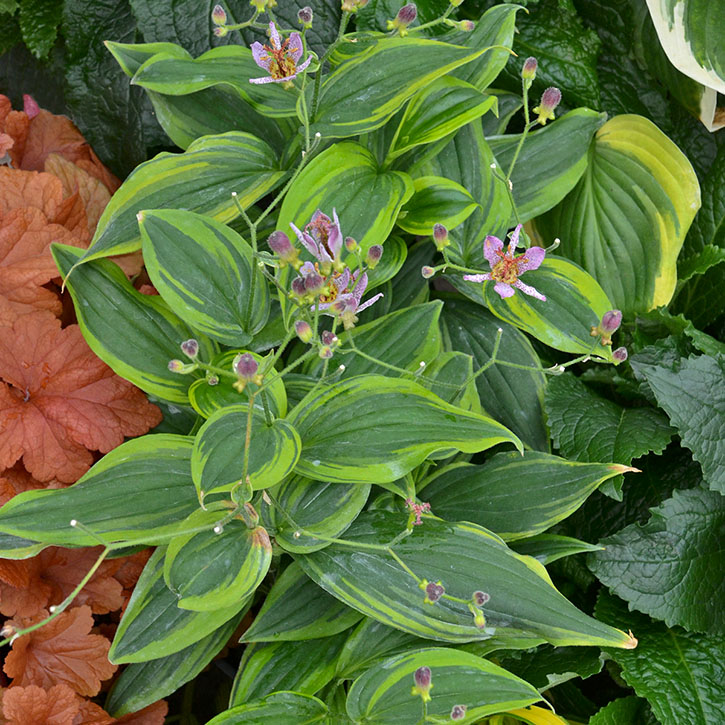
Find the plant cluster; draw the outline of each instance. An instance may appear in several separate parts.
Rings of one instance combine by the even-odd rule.
[[[566,0],[532,3],[530,17],[516,4],[397,4],[344,0],[337,9],[253,0],[252,8],[219,4],[204,19],[210,50],[154,36],[141,43],[105,43],[133,87],[143,89],[159,123],[179,151],[161,153],[136,167],[106,205],[87,249],[58,240],[51,249],[87,343],[112,370],[160,402],[168,428],[118,445],[67,490],[19,493],[0,510],[1,556],[14,559],[51,547],[103,547],[97,561],[136,546],[154,546],[112,641],[109,661],[126,665],[104,707],[115,717],[142,709],[198,677],[244,621],[242,654],[225,704],[209,723],[280,722],[377,723],[716,723],[725,628],[719,603],[719,535],[724,517],[722,312],[723,204],[716,100],[724,66],[700,15],[688,16],[687,44],[662,32],[662,11],[622,0],[604,23],[598,1],[579,9]],[[617,83],[638,86],[630,61],[657,72],[670,96],[700,119],[703,142],[691,160],[659,126],[676,128],[677,113],[601,111],[609,58],[619,63]],[[109,257],[140,251],[156,295],[141,295]],[[662,37],[654,49],[642,45],[633,61],[622,50],[632,17],[640,40]],[[703,294],[714,296],[705,311],[696,304]],[[599,55],[601,37],[616,49]]]

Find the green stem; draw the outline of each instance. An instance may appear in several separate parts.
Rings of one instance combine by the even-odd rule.
[[[335,40],[328,48],[320,61],[318,71],[316,75],[311,106],[313,119],[317,111],[317,106],[319,99],[319,94],[323,69],[325,63],[329,58],[342,40],[348,23],[352,13],[343,10],[341,17],[337,36]]]
[[[523,98],[523,106],[525,121],[525,126],[518,143],[512,161],[505,179],[508,185],[517,160],[529,131],[530,119],[528,105],[528,88],[525,80],[522,80]]]

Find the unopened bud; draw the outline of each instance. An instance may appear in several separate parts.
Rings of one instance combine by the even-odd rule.
[[[307,293],[305,284],[305,280],[300,277],[296,277],[291,284],[291,289],[294,295],[300,298],[305,297]]]
[[[324,330],[321,334],[321,340],[323,344],[331,347],[335,345],[339,341],[336,335],[332,332],[328,330]]]
[[[241,378],[248,381],[253,379],[257,374],[259,366],[251,353],[244,353],[236,357],[233,363],[234,372]]]
[[[226,26],[215,26],[213,30],[213,32],[214,36],[219,38],[224,37],[228,34],[228,30]]]
[[[5,639],[11,638],[15,635],[16,631],[15,627],[9,622],[5,622],[0,631],[0,636]]]
[[[199,342],[195,339],[190,339],[181,343],[181,350],[192,360],[196,358],[198,354],[199,348]]]
[[[421,274],[424,279],[428,279],[432,278],[435,274],[435,269],[429,266],[423,266],[421,269]]]
[[[344,241],[347,251],[353,253],[357,250],[359,246],[356,240],[348,235]]]
[[[474,604],[479,607],[483,606],[490,600],[490,596],[488,593],[481,591],[475,591],[472,597]]]
[[[313,11],[311,7],[305,6],[298,11],[298,20],[301,26],[305,28],[310,28],[312,24],[313,18]]]
[[[437,249],[441,251],[450,244],[448,237],[448,230],[443,224],[437,223],[433,225],[433,238]]]
[[[465,717],[467,709],[467,705],[454,705],[451,711],[450,715],[450,719],[454,721],[463,720]]]
[[[471,20],[465,19],[457,22],[457,29],[458,29],[464,32],[472,32],[475,28],[475,22]]]
[[[327,281],[317,272],[312,272],[305,277],[304,282],[305,289],[308,294],[315,295],[321,293]]]
[[[218,4],[213,7],[211,18],[212,16],[212,21],[215,26],[222,26],[226,24],[227,19],[227,15],[225,11],[220,4]]]
[[[377,265],[381,258],[383,253],[383,249],[382,245],[377,244],[370,247],[367,254],[366,260],[367,264],[370,269],[374,269]]]
[[[268,237],[268,245],[273,252],[280,258],[283,266],[290,264],[297,267],[298,257],[298,251],[291,243],[288,236],[283,231],[275,231]]]
[[[619,364],[627,360],[628,356],[627,348],[623,347],[619,347],[612,352],[612,355],[615,365]]]
[[[421,666],[414,673],[414,685],[411,691],[411,695],[420,695],[424,702],[428,702],[431,700],[430,691],[433,687],[432,682],[432,674],[430,668],[426,666]]]
[[[304,343],[308,343],[312,340],[313,334],[313,329],[309,323],[303,320],[297,320],[294,324],[295,331],[300,340]]]
[[[319,351],[319,357],[322,359],[330,359],[333,355],[333,349],[329,346],[322,346]]]
[[[342,0],[341,7],[344,12],[356,13],[359,10],[363,8],[368,4],[369,0]]]
[[[442,586],[440,581],[436,583],[428,582],[425,587],[425,598],[424,603],[434,604],[442,597],[445,592],[445,588]]]
[[[620,327],[622,320],[622,312],[619,310],[610,310],[604,314],[601,320],[600,327],[603,332],[609,334],[613,333]]]
[[[477,610],[474,616],[474,625],[479,629],[483,629],[486,625],[486,621],[485,616],[481,610]]]
[[[219,384],[219,378],[217,375],[213,374],[209,374],[206,379],[207,384],[210,386],[215,386]]]
[[[387,22],[387,30],[397,30],[399,35],[403,36],[407,35],[407,28],[417,17],[417,6],[413,3],[409,3],[400,8],[395,19]]]
[[[521,77],[525,80],[532,80],[535,78],[538,66],[538,60],[534,57],[528,57],[525,61],[521,73]]]
[[[187,364],[182,361],[177,359],[169,360],[168,369],[172,372],[182,374],[186,374],[192,372],[197,369],[197,364]]]
[[[561,101],[561,92],[558,88],[550,87],[543,92],[539,106],[533,109],[534,113],[538,114],[538,121],[542,126],[546,124],[547,120],[552,120],[555,118],[554,111]]]

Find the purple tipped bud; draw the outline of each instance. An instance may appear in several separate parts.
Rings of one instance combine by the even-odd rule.
[[[610,334],[616,331],[620,327],[622,320],[622,312],[619,310],[611,310],[604,314],[601,320],[600,327],[603,332]]]
[[[331,347],[327,346],[322,346],[319,351],[319,357],[323,359],[330,359],[333,355],[333,351]]]
[[[220,37],[218,38],[224,37],[228,34],[228,30],[227,27],[223,26],[215,26],[213,30],[213,33],[215,37]]]
[[[619,347],[612,352],[612,356],[615,364],[619,364],[627,360],[628,356],[627,348],[623,347]]]
[[[329,346],[333,346],[338,340],[336,335],[330,331],[324,330],[321,334],[321,340],[323,344]]]
[[[448,231],[446,227],[439,223],[433,225],[433,236],[436,247],[440,251],[451,244],[448,239]]]
[[[421,269],[421,274],[424,279],[428,279],[432,278],[435,274],[435,269],[429,266],[423,266]]]
[[[209,374],[206,380],[207,384],[211,386],[215,386],[219,384],[219,378],[218,376],[214,374]]]
[[[466,714],[467,709],[467,705],[454,705],[451,711],[450,715],[450,719],[455,721],[464,719]]]
[[[377,265],[382,257],[383,251],[383,246],[377,244],[370,247],[367,254],[366,260],[367,264],[370,269],[374,269]]]
[[[298,251],[291,243],[288,236],[283,231],[275,231],[268,237],[268,245],[273,252],[279,257],[282,262],[282,266],[289,263],[294,266],[298,266]]]
[[[213,7],[211,18],[212,16],[212,22],[217,26],[222,26],[226,24],[227,19],[227,15],[225,11],[220,4],[218,4]]]
[[[472,32],[475,28],[475,22],[471,20],[461,20],[458,24],[459,29],[464,32]]]
[[[526,80],[532,80],[535,78],[538,66],[538,60],[534,57],[528,57],[525,61],[521,73],[521,77]]]
[[[175,359],[171,359],[168,364],[168,368],[171,372],[180,373],[184,372],[185,364],[181,360]]]
[[[405,27],[409,26],[417,17],[417,6],[413,3],[409,3],[402,7],[398,12],[396,19],[400,25],[400,26]]]
[[[538,121],[541,125],[545,125],[547,120],[552,120],[555,118],[554,111],[561,101],[561,92],[558,88],[550,87],[543,92],[539,106],[535,107],[533,111],[538,114]]]
[[[301,298],[304,297],[307,293],[305,284],[305,280],[300,277],[298,277],[292,280],[291,287],[292,291],[296,296]]]
[[[311,27],[313,19],[313,11],[311,7],[305,6],[298,11],[298,21],[302,26],[307,28]]]
[[[300,340],[304,343],[309,343],[312,339],[313,335],[313,331],[311,325],[307,322],[303,320],[297,320],[294,324],[295,331]]]
[[[472,598],[475,605],[480,607],[485,605],[490,599],[490,595],[488,593],[481,591],[475,591]]]
[[[428,603],[434,604],[436,602],[442,597],[445,592],[445,588],[439,582],[437,583],[430,582],[425,586],[425,591],[426,595],[425,600]]]
[[[344,239],[344,241],[347,251],[353,253],[357,250],[359,245],[355,239],[349,236]]]
[[[197,340],[193,339],[189,339],[181,343],[181,349],[191,360],[195,359],[198,354],[199,348],[199,344]]]
[[[426,666],[421,666],[414,673],[414,686],[411,691],[411,694],[416,695],[420,695],[424,702],[428,702],[431,700],[430,691],[432,688],[432,674],[430,668]]]
[[[305,290],[310,294],[315,295],[320,293],[325,286],[326,282],[324,278],[319,274],[314,271],[306,276],[304,280]]]
[[[257,362],[250,353],[245,353],[238,356],[235,360],[233,366],[234,370],[243,380],[252,380],[257,374],[259,366]]]

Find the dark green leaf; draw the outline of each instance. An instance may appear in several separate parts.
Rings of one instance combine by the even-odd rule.
[[[316,722],[322,725],[327,722],[328,708],[323,702],[314,697],[293,692],[277,692],[261,700],[227,710],[210,720],[206,725],[278,725],[283,722],[293,722],[300,725],[311,725]]]
[[[518,540],[511,544],[511,548],[518,553],[536,558],[545,566],[562,558],[576,554],[601,550],[603,547],[594,544],[590,544],[571,537],[552,534],[539,534],[534,536]]]
[[[38,58],[46,57],[55,42],[63,10],[63,5],[55,0],[20,0],[19,22],[23,40],[30,51]]]
[[[645,712],[648,708],[645,700],[632,696],[620,698],[611,702],[596,713],[589,721],[589,725],[641,725],[644,721]]]

